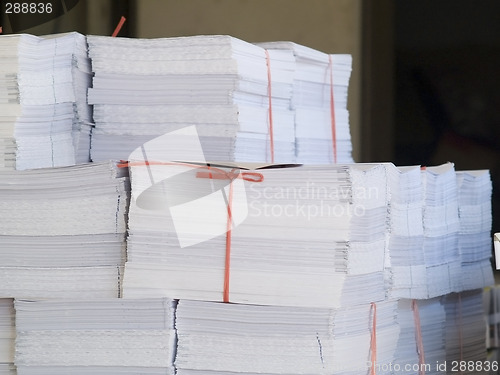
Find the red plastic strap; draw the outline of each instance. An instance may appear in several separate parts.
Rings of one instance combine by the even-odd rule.
[[[417,301],[414,298],[412,301],[412,307],[414,319],[415,327],[415,334],[416,340],[417,352],[419,359],[419,375],[425,375],[425,359],[423,342],[421,329],[421,325],[418,307]]]
[[[372,317],[372,323],[371,340],[370,344],[371,358],[371,364],[370,375],[375,375],[376,373],[377,348],[376,341],[376,317],[377,319],[376,312],[376,305],[375,303],[371,303]]]
[[[135,162],[121,161],[117,164],[119,168],[130,167],[156,165],[162,165],[169,166],[173,165],[186,166],[199,169],[196,174],[196,178],[223,179],[230,179],[227,209],[226,240],[225,261],[223,296],[223,302],[229,303],[230,260],[231,256],[232,224],[233,220],[232,215],[233,187],[233,181],[237,178],[252,182],[262,182],[264,178],[262,174],[257,172],[241,172],[239,169],[235,168],[228,172],[220,168],[209,166],[178,162],[165,162],[145,161]]]
[[[230,267],[231,251],[232,229],[232,211],[233,189],[233,180],[230,181],[229,188],[229,194],[227,208],[226,238],[225,261],[224,275],[223,296],[223,303],[229,303],[229,297]]]
[[[329,55],[329,60],[330,82],[330,107],[331,121],[332,143],[333,162],[337,164],[337,152],[336,131],[335,108],[334,103],[334,97],[333,74],[333,64],[332,57],[333,56]]]
[[[228,172],[220,168],[207,165],[203,165],[181,162],[170,162],[150,161],[128,162],[130,161],[121,160],[117,165],[117,167],[121,168],[156,165],[170,166],[174,165],[181,166],[186,166],[202,170],[207,170],[206,172],[202,171],[199,171],[195,174],[197,178],[223,179],[228,179],[232,180],[236,178],[241,178],[244,180],[251,182],[262,182],[264,178],[262,174],[258,172],[252,172],[242,171],[238,172],[239,168],[234,168]]]
[[[458,328],[459,340],[460,360],[462,363],[463,359],[463,334],[462,309],[462,304],[461,293],[458,293],[458,302],[457,306],[458,310]]]
[[[271,75],[270,58],[268,50],[265,49],[268,80],[268,97],[269,107],[268,111],[269,123],[270,145],[271,163],[274,163],[274,140],[273,123],[272,102],[272,92],[271,85],[272,87],[271,81],[272,83]]]
[[[235,178],[241,178],[244,180],[252,182],[263,182],[263,176],[261,173],[253,172],[234,172],[238,169],[234,169],[229,172],[227,172],[219,168],[211,167],[203,167],[211,170],[208,172],[197,172],[196,177],[198,178],[221,179],[228,179],[232,180]]]
[[[244,180],[252,182],[261,182],[264,178],[262,174],[257,172],[240,172],[236,169],[227,172],[219,168],[207,167],[212,171],[206,172],[197,172],[196,176],[199,178],[224,179],[230,179],[227,209],[226,240],[225,257],[224,279],[223,290],[223,302],[228,303],[230,302],[229,296],[230,286],[230,270],[232,231],[232,221],[233,223],[232,214],[233,190],[233,181],[237,178],[241,178]]]
[[[112,37],[116,37],[120,31],[122,27],[126,20],[126,19],[123,15],[120,20],[113,33],[112,32]]]

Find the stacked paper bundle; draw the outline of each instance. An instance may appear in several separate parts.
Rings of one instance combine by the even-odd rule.
[[[393,368],[395,373],[422,374],[441,374],[446,367],[445,359],[446,357],[445,342],[446,332],[446,315],[444,307],[440,297],[423,300],[418,300],[400,299],[398,305],[398,320],[400,328],[400,332],[395,355],[396,359]]]
[[[383,275],[387,208],[385,165],[341,165],[254,169],[248,170],[180,163],[163,162],[150,150],[148,143],[130,157],[132,196],[129,215],[128,255],[123,289],[125,297],[154,296],[259,304],[337,307],[383,300],[385,296]],[[164,143],[164,149],[169,150],[168,143]],[[359,291],[360,281],[365,287]]]
[[[125,256],[125,219],[127,204],[127,178],[119,177],[125,170],[117,168],[113,162],[97,164],[85,164],[69,167],[35,169],[27,171],[0,171],[0,297],[43,298],[82,297],[115,297],[119,295],[120,282]]]
[[[291,42],[269,42],[257,44],[270,51],[278,51],[285,50],[292,51],[295,58],[295,69],[292,99],[292,107],[295,112],[295,119],[297,158],[298,163],[320,164],[329,163],[353,163],[352,150],[347,102],[348,85],[351,73],[352,59],[351,55],[341,54],[329,55],[317,50]]]
[[[387,187],[388,181],[387,169],[392,166],[389,164],[354,164],[349,166],[349,176],[352,192],[350,211],[347,215],[338,215],[338,219],[342,216],[349,221],[348,250],[346,255],[347,265],[347,273],[342,294],[342,306],[348,306],[358,304],[366,304],[371,302],[383,300],[385,296],[385,253],[387,246],[387,236],[389,220],[388,213],[389,196]],[[364,285],[363,292],[360,291],[359,285]],[[338,191],[342,194],[344,188],[340,187]]]
[[[462,269],[461,278],[463,282],[462,290],[470,290],[487,286],[494,285],[494,279],[490,259],[492,256],[492,241],[491,237],[492,217],[491,197],[492,193],[492,185],[489,172],[485,170],[478,171],[465,171],[456,173],[457,178],[460,228],[458,238],[458,242],[462,263]]]
[[[419,298],[430,298],[461,290],[462,286],[461,273],[461,261],[458,244],[458,234],[460,227],[458,208],[458,197],[456,176],[454,166],[451,162],[439,166],[423,168],[422,173],[422,178],[424,194],[423,205],[423,224],[424,236],[423,249],[427,275],[427,295]]]
[[[145,142],[161,135],[192,125],[196,126],[207,159],[226,161],[284,162],[290,163],[295,161],[294,115],[290,105],[292,81],[291,56],[281,53],[266,54],[264,49],[230,36],[222,35],[151,39],[135,39],[88,36],[89,52],[95,74],[88,96],[89,103],[94,105],[95,130],[93,134],[91,156],[94,161],[110,159],[126,159],[131,152]]]
[[[90,84],[90,68],[85,37],[77,33],[70,33],[41,38],[30,35],[12,35],[0,36],[0,58],[2,62],[0,69],[0,153],[0,167],[23,169],[57,166],[74,165],[75,161],[84,162],[89,160],[88,152],[91,114],[90,108],[86,103],[86,91]]]
[[[477,363],[485,363],[487,352],[485,336],[485,316],[483,308],[483,292],[481,288],[477,290],[450,294],[444,297],[444,303],[446,314],[446,357],[448,364],[448,369],[457,368],[456,363],[462,361]],[[468,367],[466,370],[461,372],[465,374],[481,372],[479,366],[474,366],[474,368]]]
[[[386,266],[386,276],[389,295],[393,297],[425,299],[460,291],[480,288],[494,284],[490,261],[491,255],[491,180],[487,171],[455,172],[453,164],[448,163],[436,167],[424,168],[419,172],[419,167],[406,167],[389,170],[390,212],[390,226]]]
[[[15,314],[13,302],[13,299],[5,298],[0,298],[0,374],[5,375],[15,374],[14,361],[15,326]]]
[[[423,195],[421,171],[419,166],[407,167],[400,167],[388,166],[390,198],[389,209],[390,225],[386,265],[388,294],[395,298],[421,298],[427,296],[427,288],[426,269],[423,250],[423,221],[422,217]]]
[[[87,101],[87,95],[88,89],[91,85],[92,73],[86,38],[85,36],[75,32],[51,35],[42,36],[46,39],[50,39],[44,44],[53,43],[58,51],[63,45],[71,52],[66,55],[66,61],[69,65],[65,66],[66,72],[71,69],[72,86],[73,94],[69,99],[73,105],[73,117],[72,132],[73,144],[75,152],[75,160],[76,164],[90,162],[90,138],[92,127],[92,108]]]
[[[108,375],[121,374],[174,374],[173,364],[175,349],[174,310],[174,302],[166,299],[125,300],[121,299],[86,300],[29,301],[15,300],[17,334],[15,358],[18,375],[51,374],[55,375],[78,374]]]
[[[392,339],[398,335],[399,327],[396,321],[396,302],[380,302],[374,308],[371,304],[343,309],[320,309],[232,304],[198,301],[180,300],[176,314],[176,328],[178,332],[178,346],[175,364],[178,374],[222,374],[231,373],[254,374],[356,374],[368,373],[376,356],[379,369],[393,361],[396,340]],[[376,371],[380,374],[390,372]],[[376,332],[376,341],[372,336]]]

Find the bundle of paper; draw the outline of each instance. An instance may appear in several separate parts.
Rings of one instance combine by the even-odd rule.
[[[440,297],[423,300],[418,300],[400,299],[398,305],[398,321],[400,328],[400,332],[395,355],[396,358],[393,364],[393,369],[396,373],[427,374],[438,374],[446,370],[446,365],[445,361],[446,355],[445,345],[446,329],[446,313]]]
[[[453,164],[449,163],[434,167],[421,168],[415,167],[403,167],[389,172],[390,210],[390,226],[386,266],[386,276],[389,295],[393,297],[425,299],[460,291],[481,288],[493,284],[493,274],[490,262],[491,252],[491,241],[489,231],[491,227],[491,182],[488,171],[455,172]]]
[[[295,121],[297,156],[297,162],[318,164],[331,163],[353,163],[352,150],[347,103],[348,85],[351,73],[352,56],[344,54],[336,54],[330,55],[308,47],[291,42],[269,42],[256,44],[270,51],[291,51],[295,58],[295,66],[292,97],[292,107],[295,112]]]
[[[91,73],[86,44],[85,37],[77,32],[43,37],[37,37],[25,34],[0,36],[0,57],[3,62],[0,68],[0,166],[9,168],[24,169],[57,166],[74,165],[75,161],[82,162],[89,161],[89,141],[91,114],[90,109],[86,102],[86,92],[90,84]]]
[[[454,166],[451,162],[435,167],[428,167],[422,170],[422,179],[424,192],[423,209],[423,220],[424,236],[423,249],[427,275],[428,297],[441,296],[461,289],[461,261],[458,246],[458,233],[460,226],[458,212],[458,198],[456,176]]]
[[[421,171],[419,166],[412,166],[408,167],[392,167],[388,169],[389,179],[390,203],[389,208],[390,226],[388,244],[386,266],[387,287],[389,295],[394,298],[409,298],[427,295],[427,288],[426,269],[423,251],[423,224],[422,215],[423,195]]]
[[[396,319],[396,302],[381,302],[374,305],[360,305],[342,309],[331,309],[228,304],[212,302],[180,300],[176,313],[176,327],[178,334],[178,346],[175,364],[178,374],[224,374],[228,373],[249,374],[364,374],[369,372],[372,363],[380,368],[394,361],[395,344],[399,329]],[[386,372],[376,371],[381,374]]]
[[[492,226],[492,209],[491,205],[492,189],[492,184],[489,171],[484,170],[464,171],[456,173],[458,188],[458,203],[460,226],[458,237],[458,243],[462,264],[461,279],[463,283],[461,290],[471,290],[493,285],[494,283],[493,270],[491,266],[492,246],[491,230]]]
[[[14,365],[14,355],[15,329],[15,312],[14,310],[13,299],[7,298],[0,298],[0,374],[7,374],[5,375],[15,374]]]
[[[470,290],[485,287],[494,283],[492,270],[489,258],[491,257],[491,244],[488,233],[491,227],[491,182],[486,171],[465,172],[455,173],[453,164],[448,163],[441,166],[427,169],[423,172],[426,195],[424,202],[424,255],[427,269],[428,287],[428,296],[436,296],[466,290]],[[473,245],[467,245],[470,241],[474,241]]]
[[[175,353],[174,302],[166,299],[152,299],[130,300],[117,299],[83,300],[64,299],[48,301],[15,300],[17,337],[16,344],[15,361],[19,374],[33,375],[38,374],[92,374],[103,375],[126,374],[174,374],[173,363]]]
[[[151,296],[262,304],[337,307],[383,300],[385,296],[383,272],[387,214],[386,170],[384,165],[349,165],[307,166],[244,169],[240,168],[188,163],[162,162],[165,152],[159,156],[147,143],[130,157],[132,196],[129,214],[128,254],[124,282],[124,297]],[[169,143],[163,143],[163,150],[169,150]],[[365,286],[359,291],[360,282]]]
[[[64,48],[65,52],[64,66],[66,76],[71,69],[71,86],[72,95],[67,98],[73,104],[72,134],[73,144],[75,152],[75,160],[76,164],[90,162],[90,136],[92,128],[92,108],[87,101],[87,95],[88,89],[91,85],[92,74],[90,60],[88,56],[88,49],[85,36],[75,32],[70,33],[47,35],[42,37],[47,40],[41,43],[53,46],[57,54],[63,54],[59,51]]]
[[[480,363],[485,365],[487,353],[485,335],[485,314],[483,308],[483,289],[479,289],[460,293],[453,293],[445,296],[443,300],[446,313],[446,358],[449,369],[456,369],[460,370],[465,374],[472,374],[482,371],[478,366],[473,368],[470,366],[463,371],[463,363]]]
[[[217,35],[151,39],[135,39],[88,36],[89,52],[94,73],[93,86],[89,91],[88,100],[94,107],[95,131],[92,138],[92,160],[126,159],[131,152],[145,142],[163,134],[192,125],[196,126],[207,160],[278,162],[295,162],[294,114],[290,108],[292,73],[290,67],[290,56],[278,53],[267,54],[264,49],[230,36]]]
[[[27,171],[0,171],[0,297],[36,298],[89,297],[110,297],[119,295],[120,281],[125,258],[125,218],[128,201],[128,179],[122,176],[126,170],[117,168],[116,163],[108,162],[67,167],[34,169]]]

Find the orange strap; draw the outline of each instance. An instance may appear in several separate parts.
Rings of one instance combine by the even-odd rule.
[[[230,267],[231,251],[232,229],[232,221],[233,223],[232,214],[233,190],[233,181],[237,178],[241,178],[247,181],[255,182],[259,182],[263,181],[263,176],[261,173],[253,172],[240,172],[236,169],[232,169],[229,173],[219,168],[212,168],[215,172],[197,172],[196,176],[199,178],[224,179],[230,179],[227,209],[226,240],[224,277],[223,294],[223,302],[228,303],[230,302],[229,295],[230,285]]]
[[[269,107],[268,111],[269,123],[270,147],[271,159],[271,163],[274,163],[274,143],[273,124],[272,101],[272,92],[271,88],[272,84],[271,75],[270,58],[268,50],[265,49],[268,80],[268,97]]]
[[[123,15],[120,20],[113,33],[112,32],[112,37],[116,37],[121,29],[126,20],[126,19]]]
[[[229,299],[230,265],[231,254],[232,226],[232,211],[233,189],[233,180],[231,179],[229,186],[229,194],[227,208],[226,238],[225,259],[224,277],[223,292],[223,303],[229,303]]]
[[[373,313],[372,318],[372,324],[371,341],[370,345],[371,355],[371,364],[370,375],[375,375],[376,373],[377,348],[376,343],[376,305],[373,301],[373,303],[371,303],[371,308]]]
[[[337,152],[336,131],[335,108],[334,103],[334,97],[333,74],[333,64],[332,57],[333,56],[329,55],[329,60],[330,82],[330,107],[331,121],[332,143],[333,162],[337,164]]]
[[[414,298],[412,301],[412,307],[414,319],[415,327],[415,334],[416,340],[417,352],[419,359],[419,375],[425,375],[425,359],[423,342],[421,329],[421,325],[418,307],[417,301]]]
[[[228,172],[220,168],[207,165],[201,165],[184,162],[171,162],[149,161],[131,162],[122,160],[116,165],[120,168],[143,166],[156,165],[173,166],[171,165],[188,166],[194,168],[208,170],[208,172],[198,171],[196,175],[197,178],[224,179],[228,179],[232,180],[236,178],[241,178],[244,180],[252,182],[263,182],[263,175],[258,172],[249,172],[245,171],[241,172],[236,168],[234,168]]]
[[[263,174],[256,172],[237,172],[237,169],[232,169],[229,173],[219,168],[208,166],[203,166],[203,168],[209,169],[209,172],[203,172],[201,171],[197,172],[196,177],[199,178],[222,179],[228,179],[233,180],[236,178],[241,178],[246,181],[255,182],[263,182]]]
[[[457,306],[458,310],[458,325],[459,341],[460,359],[461,363],[463,360],[463,334],[462,329],[463,331],[462,312],[462,304],[461,293],[458,293],[458,302]]]

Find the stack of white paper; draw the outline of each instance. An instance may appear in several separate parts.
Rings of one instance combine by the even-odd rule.
[[[400,332],[395,355],[396,359],[394,365],[395,373],[424,374],[439,374],[443,372],[442,367],[446,365],[445,361],[446,355],[445,345],[446,329],[446,315],[444,307],[440,298],[433,298],[424,300],[416,300],[400,299],[398,305],[398,321],[400,328]]]
[[[426,269],[423,250],[423,221],[422,217],[423,195],[421,171],[419,166],[397,168],[392,166],[388,169],[389,177],[390,201],[390,227],[388,243],[386,269],[388,295],[397,298],[427,297],[427,286]]]
[[[73,144],[75,152],[75,163],[85,163],[90,161],[90,138],[92,127],[92,108],[87,101],[87,95],[88,89],[91,85],[92,74],[90,60],[88,56],[88,49],[85,36],[75,32],[64,34],[58,34],[42,36],[46,39],[53,39],[53,42],[48,41],[44,44],[55,44],[56,48],[60,49],[62,44],[72,52],[66,56],[67,62],[71,64],[66,66],[66,68],[71,68],[73,96],[71,97],[73,105],[73,117],[72,132]]]
[[[461,260],[458,245],[458,234],[460,227],[458,208],[458,196],[455,170],[453,163],[447,163],[436,167],[428,167],[422,170],[422,179],[424,192],[423,209],[423,222],[424,236],[423,249],[427,275],[427,295],[419,298],[430,298],[461,290],[462,285],[461,276]]]
[[[464,361],[476,363],[480,362],[484,364],[486,358],[487,352],[485,336],[485,316],[483,308],[483,292],[481,288],[477,290],[450,294],[444,297],[444,303],[446,314],[446,359],[448,363],[448,368],[452,370],[456,362]],[[469,368],[462,373],[470,374],[475,373],[480,368]]]
[[[385,299],[384,278],[384,257],[387,220],[386,170],[384,165],[341,165],[254,169],[248,170],[179,163],[163,162],[150,150],[148,143],[130,157],[132,197],[129,215],[128,255],[125,272],[124,297],[163,296],[201,300],[221,301],[226,292],[231,302],[259,304],[334,307],[378,301]]]
[[[457,172],[458,195],[460,228],[458,238],[458,242],[462,264],[461,278],[463,283],[462,290],[470,290],[487,286],[493,285],[494,281],[493,272],[490,260],[492,256],[492,240],[491,236],[492,218],[492,209],[491,205],[492,185],[489,171],[485,170],[480,170],[476,171],[469,171]]]
[[[271,51],[292,51],[295,58],[295,69],[292,99],[292,105],[295,112],[296,145],[297,149],[297,162],[318,164],[331,163],[353,163],[352,150],[347,102],[348,85],[351,73],[352,59],[351,55],[341,54],[330,55],[305,46],[290,42],[269,42],[256,44]]]
[[[153,39],[135,39],[88,36],[89,52],[95,74],[88,96],[89,103],[94,105],[95,132],[93,132],[91,156],[94,161],[110,159],[126,159],[133,150],[154,137],[192,125],[196,126],[207,160],[270,162],[295,162],[294,115],[290,105],[292,75],[290,55],[275,53],[267,57],[264,49],[230,36],[201,36]]]
[[[17,337],[16,342],[15,361],[19,375],[52,374],[91,374],[95,375],[134,374],[174,374],[173,363],[175,353],[174,302],[166,299],[150,299],[132,300],[114,299],[92,300],[31,301],[15,300]]]
[[[88,152],[91,114],[90,108],[86,103],[86,91],[90,83],[90,68],[85,37],[78,32],[44,37],[37,37],[25,34],[0,36],[0,57],[3,62],[0,68],[0,167],[23,169],[69,165],[89,160]]]
[[[0,374],[15,374],[14,364],[14,355],[15,331],[15,314],[13,302],[13,299],[5,298],[0,298]]]
[[[378,366],[389,365],[394,359],[395,344],[399,329],[396,319],[396,302],[382,302],[377,304],[375,308],[369,304],[342,309],[315,309],[307,308],[228,304],[199,301],[180,300],[176,313],[176,327],[178,334],[178,346],[175,364],[178,374],[224,374],[229,373],[258,374],[367,374],[370,368],[370,363],[376,354]],[[372,332],[376,333],[376,340],[372,340]],[[390,372],[376,371],[380,374]]]
[[[35,169],[27,171],[0,171],[0,297],[38,298],[85,297],[115,297],[119,295],[120,283],[125,256],[125,238],[128,182],[126,177],[120,177],[125,171],[116,167],[113,162],[95,164],[85,164],[69,167]]]

